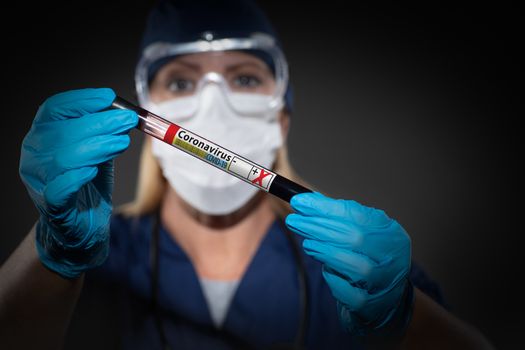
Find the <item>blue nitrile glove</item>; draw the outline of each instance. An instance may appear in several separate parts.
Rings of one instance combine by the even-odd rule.
[[[338,200],[327,197],[319,193],[303,193],[294,196],[289,203],[296,212],[287,216],[286,223],[291,230],[305,237],[303,244],[306,253],[323,263],[323,275],[337,302],[340,319],[346,330],[356,335],[384,334],[400,335],[405,329],[410,319],[413,294],[413,288],[407,278],[411,262],[411,242],[408,235],[398,222],[388,217],[383,211],[367,207],[351,200]]]
[[[60,93],[49,98],[40,106],[32,125],[22,144],[19,174],[40,214],[36,229],[36,246],[42,263],[48,268],[67,278],[75,278],[88,269],[100,265],[108,255],[109,243],[109,221],[112,209],[113,167],[113,158],[129,147],[130,140],[127,134],[139,122],[135,112],[124,110],[103,110],[110,106],[116,95],[110,88],[77,90]]]

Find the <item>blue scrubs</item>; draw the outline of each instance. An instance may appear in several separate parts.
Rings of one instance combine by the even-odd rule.
[[[285,227],[281,220],[276,220],[271,226],[239,284],[221,330],[215,329],[196,273],[188,257],[161,224],[159,242],[159,296],[158,303],[167,340],[172,349],[237,349],[248,345],[254,348],[268,348],[271,344],[293,343],[298,328],[300,315],[298,274],[290,243],[284,233]],[[122,347],[126,349],[161,349],[161,342],[151,305],[151,279],[150,246],[153,215],[146,215],[135,218],[126,218],[120,215],[113,215],[111,225],[111,248],[109,257],[104,265],[90,273],[89,279],[102,279],[118,287],[120,301],[122,305]],[[308,277],[308,285],[310,296],[310,308],[306,344],[306,349],[361,349],[356,341],[341,329],[336,310],[336,303],[321,273],[321,264],[303,253],[301,249]],[[414,285],[440,303],[442,299],[438,286],[430,280],[420,268],[413,264],[410,276]],[[302,239],[294,235],[300,245]]]

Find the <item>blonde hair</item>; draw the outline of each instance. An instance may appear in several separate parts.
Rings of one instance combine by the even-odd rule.
[[[153,212],[159,206],[166,191],[168,184],[162,173],[160,166],[151,149],[151,137],[147,136],[143,144],[140,159],[138,178],[135,195],[135,199],[131,202],[116,208],[115,212],[128,216],[139,216]],[[275,172],[308,188],[313,188],[297,175],[290,163],[286,145],[284,145],[278,150],[274,170]],[[287,215],[292,212],[289,204],[275,197],[270,195],[270,202],[277,215],[283,218]]]

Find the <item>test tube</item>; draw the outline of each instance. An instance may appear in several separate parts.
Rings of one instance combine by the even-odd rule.
[[[112,102],[112,108],[133,110],[139,117],[138,129],[182,151],[262,190],[270,193],[288,202],[295,194],[313,191],[247,159],[227,149],[176,124],[170,122],[118,96]],[[211,148],[214,152],[208,152]],[[222,153],[222,157],[217,155]]]

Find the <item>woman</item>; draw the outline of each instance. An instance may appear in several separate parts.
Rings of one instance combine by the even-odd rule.
[[[23,341],[41,339],[49,344],[58,343],[80,292],[84,272],[121,286],[127,299],[123,343],[126,348],[331,348],[360,348],[365,345],[414,348],[489,348],[482,336],[441,308],[435,287],[412,262],[409,234],[383,212],[352,201],[330,199],[316,192],[293,196],[291,207],[222,172],[149,137],[144,145],[136,200],[112,215],[113,158],[129,147],[128,131],[137,125],[137,116],[131,111],[107,110],[116,95],[109,89],[87,89],[62,93],[48,99],[40,108],[22,146],[20,174],[41,216],[34,230],[2,268],[1,320],[14,319],[32,310],[23,327],[12,322],[8,339]],[[150,15],[135,79],[140,105],[295,181],[301,182],[289,165],[285,144],[292,108],[286,62],[276,41],[276,35],[260,11],[249,1],[226,1],[218,5],[204,1],[178,2],[162,1]],[[206,150],[228,163],[225,152]],[[17,338],[28,331],[38,336]],[[14,292],[22,287],[27,295],[20,296]]]

